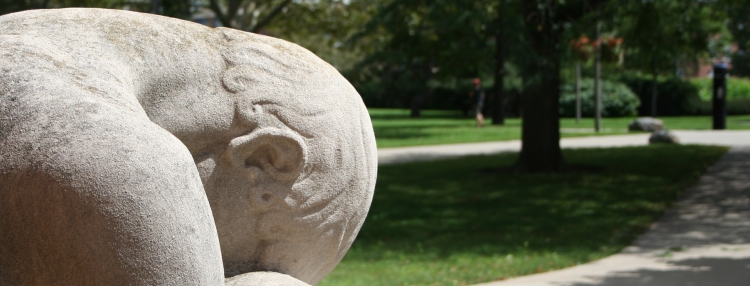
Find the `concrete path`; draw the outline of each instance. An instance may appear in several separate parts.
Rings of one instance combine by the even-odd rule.
[[[537,286],[620,286],[632,285],[671,286],[695,285],[706,286],[750,286],[750,147],[734,147],[726,154],[700,178],[698,182],[686,191],[676,205],[668,211],[629,247],[619,253],[600,260],[570,268],[501,281],[479,284],[485,286],[514,286],[518,285]]]
[[[629,285],[674,286],[692,285],[699,286],[750,286],[750,131],[673,131],[683,144],[725,145],[733,147],[692,186],[683,194],[682,198],[629,247],[619,253],[597,261],[565,269],[482,284],[486,286],[624,286]],[[428,160],[468,155],[518,151],[521,141],[496,142],[382,149],[378,150],[381,164]],[[638,134],[561,139],[561,147],[568,148],[634,146],[647,144],[649,134]]]
[[[491,154],[503,152],[516,152],[520,150],[521,144],[520,140],[507,141],[424,146],[389,148],[378,149],[379,165],[406,162],[421,161],[480,154]],[[743,146],[750,145],[750,131],[698,131],[677,130],[673,132],[683,144],[700,144],[734,146]],[[649,134],[642,133],[630,135],[595,136],[567,138],[561,139],[561,148],[569,148],[613,147],[624,146],[636,146],[648,144]]]

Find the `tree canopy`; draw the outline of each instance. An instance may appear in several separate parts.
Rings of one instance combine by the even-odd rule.
[[[594,27],[600,22],[604,34],[621,41],[623,53],[617,67],[621,72],[635,71],[657,75],[672,75],[682,63],[708,58],[711,42],[718,38],[736,42],[738,51],[734,54],[736,75],[750,75],[750,6],[735,0],[648,0],[638,1],[616,0],[278,0],[1,0],[0,14],[29,9],[64,7],[91,7],[122,8],[188,19],[199,9],[210,9],[224,26],[283,38],[304,46],[332,64],[349,79],[372,106],[411,108],[415,117],[421,108],[437,101],[445,101],[444,107],[462,105],[474,77],[480,77],[496,104],[489,104],[498,123],[502,123],[504,103],[510,101],[502,92],[513,87],[512,100],[520,101],[523,120],[523,150],[519,163],[520,169],[535,171],[557,170],[562,164],[559,149],[559,123],[558,102],[561,85],[577,57],[569,42],[587,38],[593,43],[601,44],[594,36]],[[506,84],[510,77],[521,83],[510,87]]]
[[[722,32],[725,26],[721,11],[716,10],[708,2],[699,0],[672,1],[668,0],[653,0],[651,1],[617,1],[611,6],[613,19],[610,25],[620,35],[625,38],[626,54],[626,64],[628,68],[642,70],[648,73],[657,73],[674,72],[676,63],[687,60],[693,60],[708,53],[709,38]]]

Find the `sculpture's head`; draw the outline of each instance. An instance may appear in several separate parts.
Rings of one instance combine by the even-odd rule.
[[[253,271],[274,271],[284,273],[311,284],[316,284],[335,267],[356,237],[368,211],[374,188],[377,164],[376,146],[368,113],[355,89],[332,67],[305,49],[290,43],[267,37],[226,29],[221,30],[228,42],[222,52],[227,67],[221,79],[224,87],[234,97],[236,134],[226,140],[218,155],[196,156],[196,163],[201,174],[217,226],[227,277]]]

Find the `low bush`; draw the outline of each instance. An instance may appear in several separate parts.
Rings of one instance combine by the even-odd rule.
[[[686,80],[673,77],[669,78],[659,78],[657,86],[657,116],[672,116],[701,115],[710,114],[710,103],[701,100],[698,94],[698,88]],[[638,109],[638,115],[643,116],[648,116],[652,115],[652,89],[653,83],[651,77],[646,75],[632,74],[628,74],[621,77],[621,81],[627,85],[638,97],[641,101],[641,105]]]
[[[745,99],[740,99],[728,100],[727,105],[727,115],[743,115],[750,114],[750,98]],[[708,101],[706,101],[707,106],[709,107],[707,115],[711,114],[710,105],[712,104]]]
[[[624,84],[617,82],[602,80],[602,116],[607,117],[612,117],[635,116],[641,102],[635,94]],[[564,117],[575,117],[576,107],[575,83],[567,83],[561,86],[560,109],[560,115]],[[594,116],[595,105],[594,84],[594,80],[590,78],[584,78],[581,82],[581,103],[582,115],[588,117]]]
[[[742,78],[729,78],[727,82],[727,100],[731,101],[741,99],[750,100],[750,79]],[[705,101],[710,101],[712,97],[713,87],[713,79],[709,78],[697,78],[690,80],[690,83],[694,85],[698,90],[699,97]]]

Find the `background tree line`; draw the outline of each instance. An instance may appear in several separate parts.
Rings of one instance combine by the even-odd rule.
[[[684,94],[687,89],[675,88],[688,83],[678,76],[696,68],[710,57],[733,57],[733,75],[750,76],[750,7],[739,0],[491,0],[0,0],[0,13],[43,8],[74,7],[98,7],[134,10],[191,20],[194,14],[210,11],[223,26],[280,37],[302,45],[333,65],[353,83],[369,107],[409,108],[416,118],[423,108],[448,108],[468,110],[472,104],[468,98],[472,78],[481,78],[488,95],[487,113],[495,124],[503,124],[505,115],[520,115],[523,119],[522,150],[517,169],[530,172],[559,170],[563,166],[559,144],[559,127],[561,87],[574,81],[576,63],[581,64],[583,78],[591,78],[594,73],[594,51],[598,45],[603,54],[602,77],[605,81],[625,83],[640,99],[639,113],[658,115],[660,109],[668,110],[676,104],[689,104],[699,96],[696,88],[694,99]],[[583,38],[589,39],[589,49],[577,50],[572,46]],[[597,35],[606,39],[618,39],[617,49],[607,45]]]

